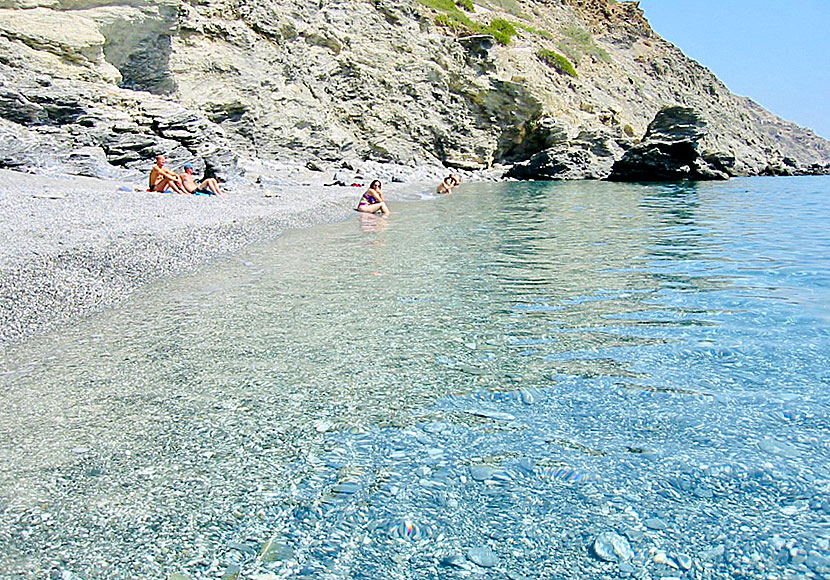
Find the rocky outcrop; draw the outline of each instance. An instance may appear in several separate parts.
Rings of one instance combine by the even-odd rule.
[[[707,123],[700,114],[691,108],[679,107],[670,107],[660,111],[649,126],[642,142],[629,149],[613,166],[608,180],[615,181],[673,181],[686,179],[697,180],[724,180],[730,177],[729,171],[735,166],[735,159],[727,154],[703,150],[703,144],[708,132]]]
[[[154,153],[166,151],[175,164],[188,160],[221,177],[235,174],[236,168],[290,163],[334,172],[346,161],[393,164],[403,168],[450,166],[479,171],[500,164],[518,164],[513,174],[562,179],[604,176],[631,137],[642,134],[657,112],[672,105],[693,108],[709,121],[701,151],[720,151],[736,160],[729,173],[738,175],[776,172],[793,164],[795,174],[830,163],[830,144],[806,130],[781,120],[750,101],[733,95],[709,72],[653,33],[636,3],[590,0],[501,2],[474,0],[474,10],[459,20],[448,6],[439,12],[416,0],[345,0],[311,3],[298,0],[113,0],[0,0],[0,116],[5,122],[0,131],[16,137],[0,144],[0,160],[7,166],[125,174],[145,169]],[[487,26],[497,17],[511,22],[517,33],[506,41]],[[571,62],[573,75],[551,65],[551,52]]]
[[[565,136],[556,144],[535,154],[527,161],[514,164],[506,173],[505,177],[523,180],[551,180],[604,179],[610,175],[614,162],[622,156],[626,147],[630,145],[626,140],[604,131],[583,131],[571,140]]]

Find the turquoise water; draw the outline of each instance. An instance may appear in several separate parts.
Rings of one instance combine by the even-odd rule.
[[[3,364],[0,422],[0,500],[0,571],[8,578],[165,578],[173,572],[196,578],[414,578],[818,578],[830,576],[830,184],[827,178],[736,179],[728,183],[644,186],[595,183],[468,185],[446,198],[394,204],[389,219],[358,215],[344,223],[298,231],[189,277],[157,284],[109,312],[13,352]]]

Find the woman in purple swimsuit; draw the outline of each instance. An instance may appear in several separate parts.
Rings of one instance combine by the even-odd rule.
[[[380,212],[385,215],[391,214],[385,202],[381,191],[382,185],[378,179],[371,182],[368,190],[362,196],[356,209],[357,211],[365,213],[375,213]]]

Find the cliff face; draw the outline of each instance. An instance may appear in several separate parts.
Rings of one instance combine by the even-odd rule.
[[[616,3],[605,0],[475,0],[472,12],[458,10],[450,0],[121,0],[0,0],[0,165],[8,167],[52,167],[76,173],[111,176],[123,170],[145,168],[153,154],[166,151],[175,163],[188,159],[223,177],[235,172],[236,157],[298,162],[326,170],[371,160],[411,167],[442,164],[471,169],[524,160],[550,147],[573,142],[587,143],[592,155],[606,160],[597,171],[564,175],[597,177],[635,141],[662,108],[679,105],[696,110],[708,125],[703,147],[710,152],[735,158],[732,174],[806,170],[830,163],[830,143],[732,94],[709,72],[653,33],[636,3]],[[507,45],[495,41],[504,29],[507,21]]]

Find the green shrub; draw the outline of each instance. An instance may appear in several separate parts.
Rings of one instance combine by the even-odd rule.
[[[519,18],[526,20],[528,19],[517,0],[487,0],[487,4],[491,7],[500,9]]]
[[[505,45],[509,44],[512,38],[518,34],[514,26],[510,22],[498,18],[491,21],[490,25],[485,29],[487,33],[492,34],[496,41],[500,44]]]
[[[455,34],[491,34],[499,44],[505,45],[510,43],[512,37],[518,35],[515,27],[509,22],[503,19],[494,19],[486,26],[473,21],[457,7],[454,0],[417,0],[423,5],[440,12],[435,18],[435,23],[449,29]]]
[[[455,0],[455,5],[469,12],[474,12],[475,9],[472,0]]]
[[[559,72],[574,77],[578,76],[576,71],[570,61],[562,55],[551,50],[545,49],[539,49],[536,54],[539,59],[547,65],[553,68]]]
[[[435,17],[435,23],[449,29],[454,33],[461,34],[469,34],[471,31],[469,27],[462,22],[446,14],[440,14]]]
[[[421,4],[441,13],[435,17],[435,23],[449,29],[456,34],[468,34],[472,32],[477,25],[465,14],[457,7],[454,0],[417,0]]]
[[[603,49],[595,44],[592,36],[588,31],[574,27],[567,27],[560,30],[564,40],[558,45],[559,49],[573,61],[578,64],[584,55],[591,55],[604,62],[610,62],[612,57]]]
[[[511,22],[514,26],[535,35],[548,40],[556,40],[553,34],[547,31],[538,29],[524,24],[519,22]]]
[[[417,0],[422,4],[435,10],[443,12],[450,12],[458,10],[454,1],[455,0]]]

